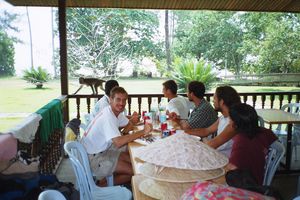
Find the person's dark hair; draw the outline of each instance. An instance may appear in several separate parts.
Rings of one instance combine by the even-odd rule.
[[[243,103],[239,104],[236,104],[231,107],[229,111],[229,115],[231,119],[234,123],[236,129],[239,134],[244,134],[248,137],[250,138],[254,138],[257,133],[259,128],[258,123],[258,116],[256,110],[251,106],[247,104]]]
[[[163,85],[167,91],[167,89],[172,90],[170,91],[174,94],[177,94],[177,91],[178,87],[175,81],[173,80],[167,80],[169,81],[165,81],[163,84]]]
[[[106,80],[105,87],[105,93],[108,97],[109,96],[111,91],[114,87],[119,86],[118,82],[115,80],[108,80],[107,82]]]
[[[126,90],[122,87],[117,86],[113,88],[110,93],[110,97],[113,98],[114,98],[115,94],[120,94],[118,93],[125,94],[128,96],[128,94]]]
[[[191,92],[189,93],[193,92],[195,96],[202,99],[204,97],[205,91],[205,87],[203,83],[198,81],[193,81],[189,83],[188,86],[188,92]]]
[[[225,105],[228,107],[230,107],[236,104],[242,103],[239,95],[235,89],[230,86],[219,86],[221,87],[217,87],[215,93],[219,101],[222,100],[223,100]]]

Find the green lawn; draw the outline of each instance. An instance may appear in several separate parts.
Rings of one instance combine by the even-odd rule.
[[[0,114],[7,113],[30,113],[34,112],[46,104],[53,99],[60,96],[60,80],[55,80],[51,81],[45,84],[43,89],[35,89],[35,86],[19,78],[0,78],[0,92],[1,96],[0,101]],[[153,94],[162,93],[162,84],[166,79],[135,79],[137,80],[129,79],[118,79],[120,85],[124,87],[129,93],[133,94]],[[300,88],[292,87],[267,87],[253,86],[249,87],[241,86],[235,86],[236,90],[240,92],[256,92],[279,91],[300,91]],[[0,132],[4,132],[11,127],[19,123],[23,118],[13,117],[0,117]],[[79,86],[77,78],[72,80],[69,80],[69,93],[74,93]],[[85,86],[78,94],[91,94],[91,89]],[[74,106],[70,103],[70,110]],[[213,88],[210,92],[214,92]]]

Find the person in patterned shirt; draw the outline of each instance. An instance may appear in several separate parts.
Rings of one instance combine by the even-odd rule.
[[[208,137],[217,133],[217,137],[214,137],[213,139],[206,142],[211,147],[215,148],[222,153],[229,157],[231,152],[233,141],[232,139],[236,133],[233,127],[228,123],[230,122],[229,111],[230,107],[236,104],[240,104],[241,102],[240,97],[238,93],[235,89],[230,86],[217,86],[213,99],[214,109],[222,114],[217,121],[207,128],[203,128],[193,129],[186,131],[189,134],[195,135],[203,138]]]
[[[188,84],[187,90],[187,95],[189,100],[195,103],[195,107],[189,116],[190,117],[186,120],[180,120],[175,112],[169,114],[169,118],[175,121],[179,124],[180,124],[181,129],[186,130],[197,128],[206,128],[213,124],[218,118],[217,113],[211,105],[211,104],[204,99],[205,89],[205,87],[203,83],[198,81],[193,81]]]

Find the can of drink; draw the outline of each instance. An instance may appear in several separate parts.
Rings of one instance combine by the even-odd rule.
[[[170,135],[172,135],[176,134],[176,131],[173,127],[170,131]]]
[[[149,116],[145,116],[143,117],[144,121],[144,126],[146,123],[146,122],[150,120],[150,117]]]
[[[168,127],[166,122],[162,123],[161,124],[161,131],[163,131],[167,129]]]
[[[144,117],[147,112],[148,111],[142,111],[142,117]]]
[[[162,131],[162,138],[168,137],[170,134],[170,132],[167,128],[166,130]]]

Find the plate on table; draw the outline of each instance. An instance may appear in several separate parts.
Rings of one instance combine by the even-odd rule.
[[[147,145],[152,143],[156,141],[161,139],[161,136],[157,135],[153,135],[145,138],[141,138],[134,140],[136,142],[143,145]]]

